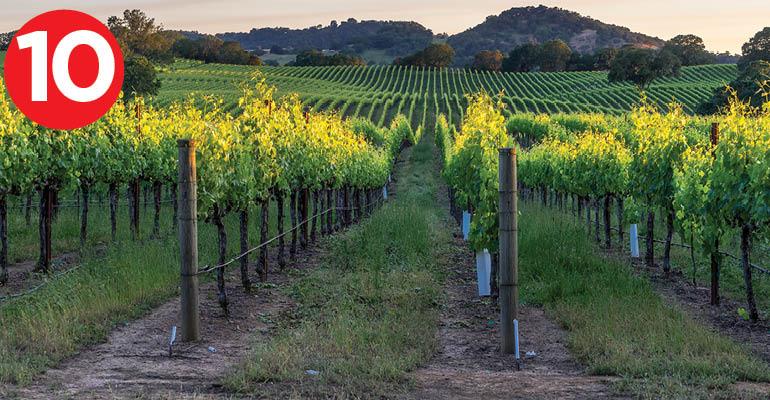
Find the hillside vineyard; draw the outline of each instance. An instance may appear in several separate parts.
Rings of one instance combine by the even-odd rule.
[[[425,110],[429,109],[446,115],[451,125],[459,126],[467,104],[466,95],[482,91],[492,94],[502,93],[506,116],[515,113],[602,113],[616,115],[629,111],[640,99],[638,90],[632,84],[607,82],[607,72],[509,73],[475,72],[459,69],[444,69],[386,66],[352,67],[345,66],[327,67],[257,67],[208,64],[191,61],[178,61],[160,76],[163,84],[158,100],[160,106],[184,99],[192,92],[222,96],[227,110],[236,112],[241,83],[248,80],[257,70],[263,72],[269,83],[277,86],[280,93],[298,92],[305,104],[317,111],[335,110],[345,118],[364,117],[384,127],[399,113],[406,114],[416,127],[425,119]],[[699,104],[709,99],[715,89],[734,79],[737,73],[736,65],[709,65],[683,68],[680,77],[655,80],[647,91],[647,97],[661,107],[673,100],[681,104],[686,113],[692,114]]]

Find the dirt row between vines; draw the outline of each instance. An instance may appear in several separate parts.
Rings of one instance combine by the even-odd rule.
[[[455,258],[446,287],[448,299],[443,312],[440,333],[441,351],[430,364],[415,373],[414,377],[419,387],[413,398],[426,399],[556,399],[590,399],[616,397],[609,385],[618,378],[587,375],[584,368],[575,361],[566,347],[566,333],[539,308],[524,305],[520,309],[520,330],[522,365],[518,371],[513,355],[501,355],[499,344],[499,309],[493,300],[479,298],[476,291],[475,262],[465,243],[455,238]],[[534,351],[536,355],[530,359],[525,357],[525,352]]]
[[[218,397],[222,393],[221,378],[247,355],[253,341],[268,337],[275,328],[281,313],[293,306],[291,299],[282,294],[280,288],[288,285],[302,272],[316,267],[325,247],[322,243],[309,245],[308,250],[298,251],[297,259],[282,272],[277,271],[274,254],[271,259],[273,269],[266,283],[257,283],[251,294],[247,294],[241,286],[239,275],[233,270],[227,277],[230,316],[226,319],[216,299],[216,286],[211,282],[202,284],[200,289],[201,331],[202,341],[194,344],[176,342],[169,357],[169,342],[171,327],[179,323],[180,299],[176,297],[150,312],[144,317],[115,328],[105,343],[84,349],[78,354],[46,372],[32,386],[8,389],[8,395],[28,399],[75,398],[103,399],[124,398],[139,398]],[[259,282],[255,273],[251,281]]]
[[[448,275],[445,290],[447,298],[443,308],[439,331],[440,351],[430,363],[413,374],[417,389],[410,396],[416,399],[571,399],[621,398],[611,388],[611,383],[619,378],[587,375],[584,367],[577,363],[567,348],[567,334],[541,308],[525,305],[519,307],[521,365],[518,369],[514,356],[500,353],[500,310],[496,301],[478,296],[474,256],[467,246],[458,227],[453,236],[451,265],[446,266]],[[449,213],[446,188],[442,187],[440,196],[443,208]],[[534,357],[526,358],[526,352],[534,352]]]
[[[439,334],[441,350],[430,363],[413,374],[417,387],[411,397],[417,399],[578,399],[617,398],[610,387],[615,377],[593,376],[587,375],[584,368],[574,360],[566,346],[566,333],[546,315],[542,308],[521,305],[519,309],[521,364],[519,369],[513,356],[500,354],[500,310],[495,300],[479,297],[476,282],[475,258],[462,238],[458,228],[454,235],[452,265],[447,265],[448,275],[445,289],[447,298],[442,314]],[[534,357],[529,358],[524,355],[528,352],[534,352]]]

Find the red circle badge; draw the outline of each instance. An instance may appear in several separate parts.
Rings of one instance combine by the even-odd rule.
[[[56,10],[39,15],[29,21],[17,32],[9,46],[4,65],[5,82],[9,95],[20,111],[33,121],[48,128],[67,130],[83,127],[96,121],[108,111],[118,98],[123,83],[124,73],[123,55],[116,39],[105,25],[90,15],[78,11],[66,10]]]

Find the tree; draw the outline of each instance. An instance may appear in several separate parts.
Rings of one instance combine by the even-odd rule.
[[[203,35],[196,40],[187,38],[182,38],[176,41],[173,46],[173,54],[177,57],[200,60],[209,63],[213,62],[218,63],[240,65],[262,65],[261,60],[255,55],[244,50],[238,42],[224,41],[212,35]]]
[[[450,45],[443,43],[438,44],[432,44],[421,51],[402,59],[396,59],[393,63],[397,65],[443,68],[451,65],[455,54],[454,50]]]
[[[161,83],[157,76],[156,70],[152,63],[147,58],[140,56],[132,56],[125,59],[124,64],[125,75],[122,89],[127,100],[137,96],[155,96],[160,88]]]
[[[529,44],[525,44],[514,49],[510,52],[508,57],[503,61],[502,68],[504,72],[529,72],[537,65],[540,51],[540,46],[530,43]]]
[[[737,78],[726,86],[722,87],[716,89],[711,99],[700,106],[697,112],[704,115],[716,113],[728,106],[732,97],[735,96],[742,102],[747,102],[754,107],[761,108],[766,99],[766,85],[770,80],[770,62],[766,61],[753,61],[742,70]]]
[[[453,61],[455,53],[454,49],[448,44],[443,43],[441,44],[434,44],[430,45],[422,52],[425,62],[424,66],[429,67],[443,68],[451,65]]]
[[[754,61],[770,61],[770,27],[766,27],[761,31],[757,33],[746,43],[742,47],[742,51],[743,55],[738,64],[740,69],[744,69],[750,65]]]
[[[316,50],[307,50],[297,54],[294,66],[333,66],[356,65],[361,66],[366,64],[362,58],[357,56],[342,54],[335,54],[327,57],[323,52]]]
[[[200,42],[187,38],[182,38],[174,43],[172,50],[177,57],[189,59],[200,59]]]
[[[652,63],[654,59],[654,51],[648,49],[634,48],[625,48],[617,55],[611,64],[608,78],[610,82],[631,81],[642,89],[646,87],[657,77],[652,69]]]
[[[225,41],[221,45],[217,59],[217,62],[226,64],[245,65],[262,65],[261,60],[256,56],[251,54],[243,49],[238,42]]]
[[[223,43],[222,40],[214,36],[207,35],[198,41],[200,47],[199,52],[200,52],[199,59],[207,63],[217,62],[220,49]]]
[[[485,50],[476,54],[472,68],[477,70],[494,71],[500,71],[502,67],[503,57],[502,52],[498,51]]]
[[[653,70],[657,77],[661,77],[678,76],[682,66],[681,60],[675,55],[669,51],[664,49],[657,52],[653,60],[653,65],[652,63]]]
[[[299,53],[296,57],[294,66],[321,66],[325,65],[325,58],[322,52],[315,50],[307,50]]]
[[[619,50],[615,48],[604,48],[597,51],[594,56],[595,63],[594,64],[594,70],[604,71],[605,70],[609,70],[612,62],[618,54]]]
[[[572,71],[590,71],[594,70],[596,61],[595,55],[587,54],[582,54],[575,52],[571,54],[571,56],[567,64],[567,70]]]
[[[549,41],[543,44],[538,54],[538,61],[541,71],[550,72],[555,72],[564,71],[572,54],[572,50],[563,40],[555,40]]]
[[[173,36],[164,33],[163,27],[156,24],[154,19],[147,16],[142,10],[125,10],[122,19],[114,15],[108,19],[107,25],[120,44],[125,57],[129,57],[135,54],[155,62],[168,63],[173,61],[173,54],[171,50],[173,45]]]
[[[10,44],[12,40],[16,33],[16,31],[10,31],[12,32],[1,33],[0,36],[0,51],[7,51]]]
[[[697,65],[712,64],[716,61],[716,57],[711,53],[706,50],[702,38],[691,34],[686,35],[678,35],[667,42],[662,49],[670,52],[680,59],[683,66],[690,66]]]
[[[661,77],[674,76],[678,75],[681,68],[681,61],[675,56],[667,51],[655,51],[650,49],[646,49],[631,47],[627,47],[622,49],[611,63],[608,78],[610,82],[618,82],[627,81],[636,84],[640,89],[644,89],[655,79]]]

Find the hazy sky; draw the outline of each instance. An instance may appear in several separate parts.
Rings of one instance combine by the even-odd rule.
[[[246,31],[254,27],[304,27],[320,24],[326,25],[332,20],[343,20],[348,18],[369,19],[414,20],[437,33],[457,33],[482,22],[487,15],[496,14],[511,7],[542,4],[561,7],[610,23],[628,27],[632,30],[666,39],[680,33],[693,33],[702,37],[710,50],[739,52],[742,44],[755,33],[770,24],[770,0],[540,0],[536,1],[500,0],[295,0],[76,0],[63,1],[43,0],[0,0],[0,31],[14,30],[31,17],[47,10],[66,8],[84,11],[104,20],[109,16],[118,14],[127,8],[140,8],[169,28],[193,30],[210,33],[230,31]]]

